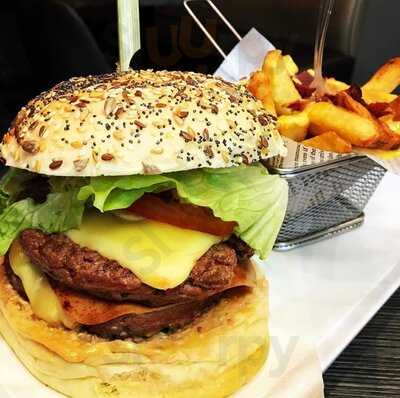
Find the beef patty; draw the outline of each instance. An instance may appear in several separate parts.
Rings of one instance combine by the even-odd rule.
[[[101,324],[88,326],[83,327],[87,332],[110,340],[117,339],[136,338],[134,337],[148,338],[160,332],[172,333],[192,323],[198,317],[204,313],[214,305],[215,305],[224,293],[221,293],[203,300],[199,300],[180,303],[172,306],[162,307],[154,312],[138,315],[125,315]]]
[[[114,301],[132,301],[154,307],[188,301],[204,299],[226,289],[231,284],[235,274],[235,268],[240,266],[241,261],[249,258],[252,254],[252,250],[244,249],[247,245],[237,239],[215,245],[208,250],[196,263],[187,280],[176,288],[165,290],[155,289],[143,283],[129,270],[121,266],[118,262],[108,259],[97,252],[80,246],[63,234],[55,234],[47,235],[37,230],[25,230],[20,236],[20,241],[24,251],[32,261],[37,265],[50,277],[66,286],[103,298]],[[239,259],[233,247],[241,247],[237,250],[240,254]]]
[[[149,313],[124,315],[100,324],[88,326],[82,326],[81,329],[90,333],[109,340],[132,338],[148,338],[160,332],[171,333],[188,325],[218,302],[221,298],[234,292],[238,292],[247,291],[247,288],[237,287],[228,291],[220,293],[202,300],[198,300],[188,301],[171,306],[161,307],[154,311]],[[11,284],[18,293],[24,300],[28,300],[20,278],[14,273],[10,266],[7,257],[5,263],[7,277]]]

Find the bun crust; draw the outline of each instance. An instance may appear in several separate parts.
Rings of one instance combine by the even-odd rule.
[[[58,85],[29,102],[18,114],[3,141],[1,153],[7,165],[48,175],[71,176],[154,174],[205,167],[219,168],[248,163],[285,153],[284,144],[276,129],[275,118],[267,113],[260,102],[249,93],[244,86],[236,86],[214,77],[190,72],[171,72],[132,71],[124,73],[71,79]]]
[[[251,380],[264,363],[269,345],[267,322],[266,281],[259,276],[257,287],[245,294],[237,294],[223,300],[215,307],[194,322],[191,327],[168,336],[161,334],[143,342],[125,341],[108,341],[86,334],[49,326],[46,322],[39,320],[33,315],[30,305],[19,297],[8,282],[2,265],[0,271],[0,332],[29,371],[45,384],[71,397],[102,398],[127,398],[132,396],[132,391],[141,398],[168,398],[205,397],[222,398],[229,395]]]

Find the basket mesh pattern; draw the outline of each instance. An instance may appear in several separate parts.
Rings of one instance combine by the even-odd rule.
[[[277,243],[286,242],[304,237],[307,235],[319,232],[359,217],[367,203],[373,194],[385,173],[385,169],[368,158],[363,158],[340,164],[336,167],[330,169],[306,173],[290,176],[280,175],[289,182],[289,203],[284,222],[277,239]]]

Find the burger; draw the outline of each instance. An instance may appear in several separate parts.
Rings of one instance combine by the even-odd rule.
[[[130,71],[122,73],[71,79],[38,96],[19,112],[1,144],[1,158],[9,168],[0,185],[0,332],[27,369],[45,384],[70,397],[226,397],[248,382],[264,364],[268,351],[267,283],[251,259],[254,253],[265,259],[271,250],[284,216],[287,199],[287,184],[277,176],[269,175],[261,160],[285,153],[285,147],[276,129],[276,121],[244,87],[233,85],[215,77],[183,72]]]

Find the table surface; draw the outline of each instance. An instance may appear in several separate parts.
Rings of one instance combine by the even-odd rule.
[[[400,288],[375,316],[333,364],[324,375],[326,398],[340,397],[385,398],[400,398]]]

